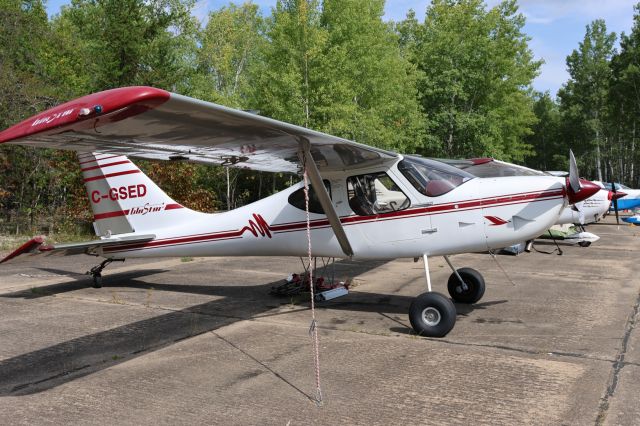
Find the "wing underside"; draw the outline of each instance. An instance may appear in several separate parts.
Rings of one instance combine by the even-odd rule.
[[[6,143],[126,156],[145,159],[183,161],[230,166],[272,172],[299,172],[301,145],[308,142],[313,159],[321,172],[360,168],[394,161],[398,154],[264,117],[148,87],[130,87],[110,90],[86,96],[48,110],[0,133],[0,143]]]

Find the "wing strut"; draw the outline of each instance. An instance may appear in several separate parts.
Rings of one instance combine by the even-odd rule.
[[[323,183],[322,178],[310,151],[310,142],[305,138],[298,138],[302,149],[303,165],[306,169],[312,185],[323,209],[338,241],[344,253],[349,257],[353,256],[353,251],[337,213],[335,210],[329,195]]]

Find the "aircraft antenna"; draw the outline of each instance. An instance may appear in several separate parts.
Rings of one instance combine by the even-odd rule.
[[[311,234],[309,204],[309,186],[306,163],[306,157],[303,156],[302,164],[303,168],[304,191],[306,216],[306,229],[308,248],[309,279],[312,321],[310,326],[309,333],[313,340],[314,350],[314,360],[316,387],[316,392],[315,401],[318,406],[322,406],[323,399],[322,394],[320,378],[319,342],[316,317],[315,314],[315,300],[313,274],[312,259]]]

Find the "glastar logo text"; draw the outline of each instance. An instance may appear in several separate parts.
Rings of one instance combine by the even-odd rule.
[[[52,115],[36,119],[31,125],[31,127],[39,125],[45,123],[47,124],[52,122],[60,118],[70,115],[74,110],[73,108],[71,109],[65,110],[65,111],[52,114]]]
[[[160,204],[156,204],[152,205],[153,204],[146,203],[145,205],[131,208],[129,212],[129,215],[144,215],[148,213],[151,213],[161,211],[164,209],[164,203]]]

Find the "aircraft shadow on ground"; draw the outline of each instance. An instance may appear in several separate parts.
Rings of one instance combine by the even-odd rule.
[[[232,323],[259,315],[263,316],[282,303],[289,303],[289,298],[285,301],[266,296],[272,286],[280,284],[281,280],[259,285],[194,285],[149,283],[140,279],[167,271],[161,269],[151,269],[106,275],[104,283],[107,288],[117,283],[117,288],[131,288],[214,296],[221,297],[215,300],[128,324],[108,330],[66,341],[44,348],[0,361],[0,396],[32,394],[43,391],[167,346],[184,339],[214,330]],[[46,285],[1,295],[0,298],[35,299],[75,291],[91,285],[91,277],[50,268],[38,268],[46,272],[69,276],[76,280],[72,282]],[[353,274],[358,274],[381,265],[386,262],[339,262],[340,268],[349,267]],[[307,305],[301,305],[302,310],[308,309]]]
[[[196,305],[93,334],[69,340],[41,349],[0,361],[0,397],[34,394],[49,389],[168,346],[185,339],[215,330],[238,321],[259,317],[287,314],[291,312],[268,312],[282,304],[289,304],[291,299],[266,296],[272,286],[281,284],[282,280],[256,285],[196,285],[147,283],[139,279],[146,276],[163,272],[162,269],[115,274],[104,280],[106,287],[117,278],[118,288],[133,288],[214,296],[219,296],[219,299]],[[355,291],[344,299],[338,299],[318,305],[319,309],[371,312],[386,314],[406,314],[413,297],[400,295],[385,295]],[[85,286],[89,286],[91,281],[88,277],[79,275],[77,282],[44,286],[37,289],[34,294],[33,289],[0,296],[12,298],[33,298],[73,291]],[[493,304],[506,301],[479,303],[473,306],[457,305],[459,315],[466,315],[472,311]],[[354,275],[379,266],[384,262],[363,262],[352,267],[357,271]],[[307,310],[309,305],[305,298],[300,297],[300,310]],[[409,328],[401,332],[412,333]]]

